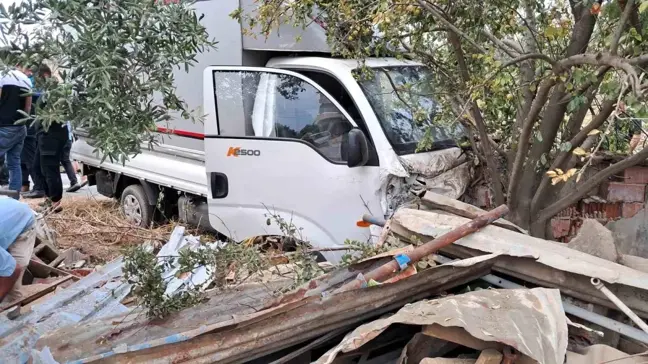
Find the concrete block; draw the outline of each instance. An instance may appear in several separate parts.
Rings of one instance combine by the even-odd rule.
[[[632,255],[644,258],[648,258],[648,211],[644,208],[636,213],[632,218],[625,218],[615,221],[610,222],[605,226],[612,232],[617,250],[620,254]]]
[[[614,242],[613,233],[595,219],[585,219],[577,235],[568,243],[568,247],[594,256],[614,262],[616,262],[618,258],[618,254]]]

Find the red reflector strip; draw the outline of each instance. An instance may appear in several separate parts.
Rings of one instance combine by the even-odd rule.
[[[157,131],[161,133],[171,134],[186,137],[197,139],[204,139],[204,134],[202,133],[193,132],[184,130],[172,129],[161,127],[157,127]]]

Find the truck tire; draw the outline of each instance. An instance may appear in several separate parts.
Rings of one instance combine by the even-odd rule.
[[[154,206],[149,204],[146,193],[141,185],[134,184],[125,188],[121,195],[120,203],[122,212],[127,220],[134,225],[146,228],[150,226],[153,221],[154,211]]]

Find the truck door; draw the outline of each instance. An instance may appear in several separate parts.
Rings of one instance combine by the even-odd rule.
[[[369,229],[358,223],[365,213],[381,215],[379,192],[380,187],[378,166],[367,166],[366,149],[360,157],[358,144],[367,145],[365,137],[344,109],[322,88],[311,80],[294,72],[265,68],[237,67],[209,67],[204,74],[205,136],[205,147],[207,179],[210,188],[209,203],[210,223],[214,228],[238,241],[258,235],[285,235],[285,228],[295,229],[295,236],[317,247],[342,246],[345,239],[366,241],[370,238]],[[337,260],[343,253],[323,253],[328,260]],[[284,220],[283,226],[273,219],[274,214]]]

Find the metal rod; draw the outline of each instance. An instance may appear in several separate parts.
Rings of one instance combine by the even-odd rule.
[[[15,199],[19,199],[20,195],[19,191],[11,190],[0,189],[0,195],[2,195],[10,197]]]
[[[426,243],[415,248],[406,254],[407,264],[411,265],[414,264],[423,258],[456,241],[488,225],[507,214],[510,211],[506,205],[502,205],[479,216],[472,220]],[[401,269],[400,263],[394,259],[365,274],[363,280],[355,279],[339,288],[336,292],[343,292],[349,290],[360,288],[367,282],[374,280],[378,282],[382,281]]]
[[[612,292],[597,278],[592,278],[591,283],[609,299],[637,325],[640,328],[645,332],[648,333],[648,325],[639,317],[626,305]]]
[[[648,344],[648,334],[643,331],[617,321],[576,306],[565,300],[562,300],[563,308],[566,313],[598,325],[605,328],[619,333],[624,336],[628,337],[646,344]],[[509,289],[518,289],[526,287],[497,276],[492,274],[488,274],[480,279],[484,281],[498,287]],[[440,255],[435,255],[435,261],[444,264],[454,260]]]

